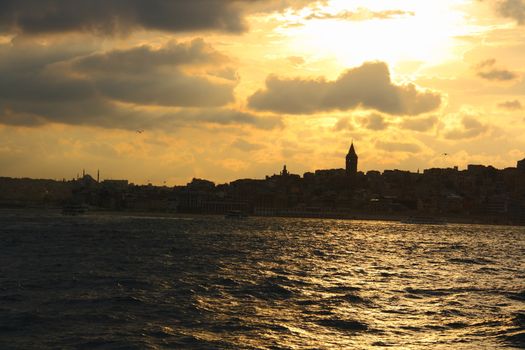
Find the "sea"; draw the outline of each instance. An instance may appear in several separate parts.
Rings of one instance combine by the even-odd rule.
[[[168,217],[93,214],[71,217],[55,212],[1,211],[0,216],[0,349],[525,349],[525,227],[446,224],[442,225],[414,225],[395,222],[250,217],[234,220],[218,216]]]

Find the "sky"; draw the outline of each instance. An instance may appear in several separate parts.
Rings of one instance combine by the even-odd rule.
[[[259,178],[279,172],[284,164],[293,173],[344,167],[344,158],[352,141],[355,145],[361,171],[393,169],[411,170],[483,164],[505,169],[525,157],[525,0],[209,0],[0,0],[0,176],[63,179],[71,179],[84,170],[94,176],[99,168],[102,179],[128,179],[136,184],[183,185],[195,177],[222,183],[241,178]]]

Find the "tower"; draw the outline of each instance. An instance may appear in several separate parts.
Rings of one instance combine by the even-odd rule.
[[[346,156],[346,171],[347,175],[353,175],[357,174],[358,157],[354,149],[353,140],[348,153]]]

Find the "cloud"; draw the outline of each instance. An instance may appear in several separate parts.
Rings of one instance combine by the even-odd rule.
[[[496,63],[496,59],[490,59],[483,61],[476,65],[477,75],[482,78],[487,80],[498,81],[507,81],[517,79],[518,75],[508,70],[503,69],[499,69],[495,67]]]
[[[492,58],[491,59],[487,59],[480,62],[476,65],[477,70],[481,70],[485,68],[489,68],[493,67],[496,63],[496,59]]]
[[[280,78],[276,76],[269,76],[266,81],[266,89],[258,91],[249,98],[249,106],[257,110],[271,111],[276,113],[299,114],[310,114],[318,112],[336,110],[348,110],[358,108],[374,109],[386,113],[396,115],[416,115],[437,109],[441,103],[441,96],[434,92],[418,90],[414,84],[398,85],[392,83],[387,65],[382,62],[368,62],[359,67],[350,69],[345,72],[335,81],[327,81],[323,78],[313,79],[304,79],[298,78],[292,79]]]
[[[342,118],[340,118],[333,127],[334,132],[335,131],[352,130],[354,129],[354,126],[350,118],[344,117]]]
[[[245,152],[249,152],[258,150],[264,148],[264,146],[260,144],[256,143],[252,143],[243,139],[239,138],[231,145],[235,148]]]
[[[226,58],[199,39],[185,44],[170,43],[159,49],[153,49],[147,45],[126,50],[116,50],[101,54],[97,54],[75,60],[72,65],[73,72],[82,75],[92,83],[97,92],[110,99],[137,104],[150,105],[193,107],[197,106],[202,107],[221,106],[233,101],[233,91],[234,85],[231,81],[221,82],[215,82],[203,76],[187,75],[180,67],[184,65],[219,64],[226,62]]]
[[[510,110],[512,111],[524,109],[521,103],[517,100],[512,100],[514,101],[506,101],[499,104],[498,105],[499,108]]]
[[[499,14],[505,17],[514,19],[517,23],[521,25],[525,23],[525,2],[522,0],[505,0],[501,1],[498,1],[497,6],[497,10]]]
[[[431,129],[435,126],[439,119],[435,116],[428,116],[430,117],[417,118],[413,118],[404,120],[400,125],[402,128],[416,131],[423,132],[427,131]]]
[[[267,130],[282,127],[282,121],[276,117],[267,117],[225,108],[214,108],[182,109],[177,111],[161,112],[155,112],[123,107],[117,104],[92,99],[82,103],[64,103],[57,106],[41,105],[30,105],[26,108],[18,105],[13,110],[5,108],[0,103],[0,123],[6,125],[36,127],[50,123],[59,123],[71,125],[83,125],[114,129],[134,130],[143,129],[154,129],[168,131],[183,127],[188,127],[206,124],[224,126],[249,126],[259,129]]]
[[[392,152],[402,152],[413,153],[417,153],[422,149],[416,144],[411,143],[395,142],[391,142],[379,141],[375,144],[377,148],[387,151]]]
[[[224,79],[237,82],[240,78],[237,71],[234,67],[223,67],[225,68],[214,69],[208,70],[207,73],[208,75],[213,76]]]
[[[186,74],[181,65],[198,65],[206,63],[219,66],[225,61],[224,57],[199,40],[195,40],[190,43],[180,44],[172,42],[159,49],[143,46],[126,50],[116,50],[101,54],[83,55],[74,50],[60,52],[61,47],[49,47],[42,45],[25,43],[0,46],[0,99],[4,104],[15,105],[19,102],[29,103],[34,102],[44,103],[57,102],[69,103],[77,101],[84,101],[94,98],[102,98],[143,105],[154,105],[192,107],[222,106],[232,101],[234,84],[230,81],[213,81],[204,76]]]
[[[389,123],[385,121],[385,118],[379,114],[373,113],[365,118],[364,121],[364,126],[369,129],[379,131],[377,130],[382,130],[386,129],[389,125]]]
[[[506,70],[496,69],[492,69],[492,70],[484,72],[478,72],[478,76],[485,79],[489,80],[504,81],[514,80],[517,76],[516,74],[510,71]]]
[[[25,42],[15,42],[11,45],[0,45],[0,123],[13,125],[37,126],[47,123],[58,123],[126,129],[163,128],[168,129],[200,123],[223,125],[248,125],[258,128],[268,129],[280,126],[280,119],[273,117],[261,117],[251,113],[242,112],[224,107],[233,99],[234,82],[222,79],[190,74],[183,69],[187,66],[198,67],[209,65],[219,67],[228,60],[199,39],[188,43],[170,43],[156,50],[148,46],[90,54],[66,46],[49,46]]]
[[[326,0],[237,0],[237,2],[246,12],[251,13],[266,13],[278,11],[283,11],[288,9],[297,10],[307,7],[316,8],[323,5],[327,5],[328,1]]]
[[[290,56],[286,58],[292,65],[299,66],[303,65],[306,62],[304,58],[299,56]]]
[[[278,128],[283,126],[281,119],[273,116],[261,116],[251,113],[226,108],[222,109],[215,108],[205,109],[201,108],[199,109],[185,110],[178,112],[165,114],[158,120],[166,122],[167,125],[177,125],[186,126],[196,122],[207,123],[221,125],[246,125],[255,127],[259,129],[271,129]]]
[[[344,11],[334,14],[326,12],[316,12],[309,15],[304,19],[309,20],[334,20],[357,21],[361,21],[377,19],[382,20],[392,19],[402,17],[413,16],[416,14],[410,11],[396,10],[374,11],[364,8],[359,8],[355,11]]]
[[[457,140],[474,138],[484,133],[488,130],[488,126],[480,122],[475,118],[470,116],[466,116],[462,118],[461,125],[444,133],[445,138],[452,140]]]

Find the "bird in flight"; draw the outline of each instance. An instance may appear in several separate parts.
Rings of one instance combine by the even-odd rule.
[[[443,156],[448,156],[450,154],[446,153],[443,153]]]
[[[140,134],[144,132],[144,130],[137,130],[136,132]]]

